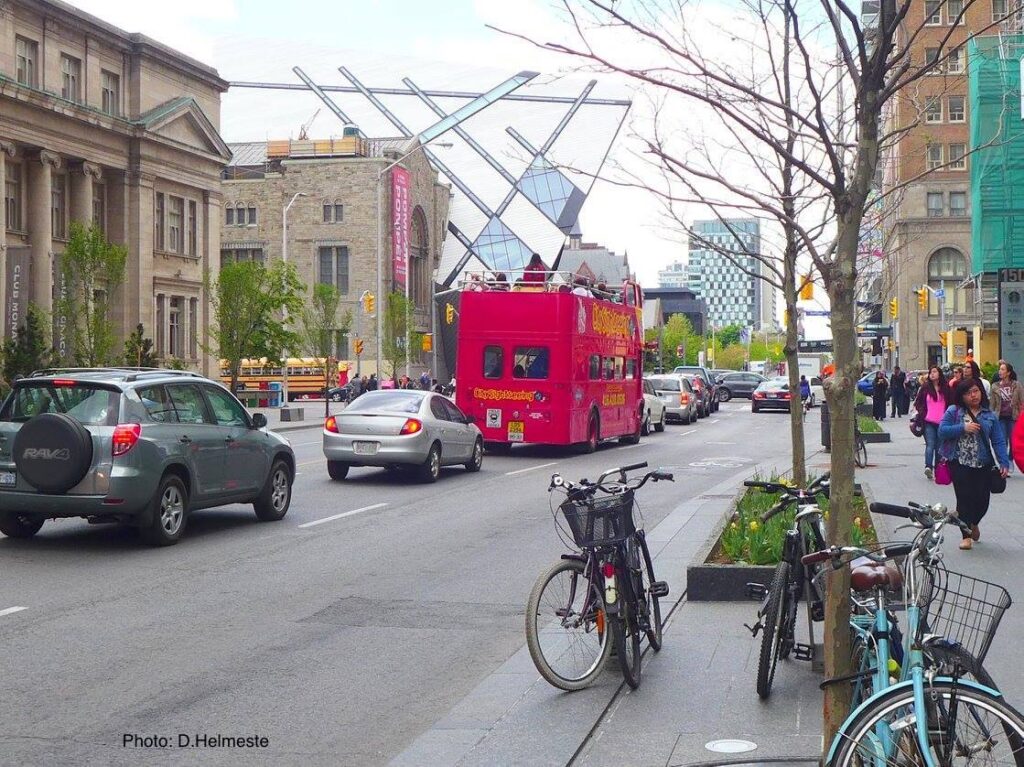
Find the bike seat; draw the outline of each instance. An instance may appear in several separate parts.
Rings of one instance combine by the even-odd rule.
[[[893,565],[886,563],[878,563],[862,556],[851,563],[851,587],[854,591],[863,592],[871,591],[877,588],[884,588],[895,589],[902,588],[903,583],[901,571]]]

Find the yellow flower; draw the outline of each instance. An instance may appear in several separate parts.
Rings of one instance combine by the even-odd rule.
[[[853,520],[853,525],[859,529],[862,525],[862,521],[860,517],[855,517]]]
[[[738,530],[739,528],[738,524],[735,521],[730,524],[730,529],[734,530]]]
[[[757,520],[751,520],[749,524],[749,528],[752,532],[756,532],[759,528],[759,524]]]

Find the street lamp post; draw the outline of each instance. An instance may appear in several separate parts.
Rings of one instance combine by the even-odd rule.
[[[299,197],[307,197],[308,195],[303,192],[296,192],[288,203],[284,207],[282,213],[282,261],[286,264],[288,260],[287,253],[288,236],[287,219],[289,210]],[[282,383],[282,407],[287,407],[288,401],[288,387],[287,364],[284,369],[285,374]],[[284,315],[287,319],[287,308],[284,308]]]
[[[383,335],[383,321],[382,317],[383,309],[387,305],[386,298],[383,293],[383,229],[382,224],[383,198],[382,182],[386,173],[413,154],[429,145],[439,148],[452,148],[452,142],[441,142],[434,144],[428,142],[424,144],[418,143],[398,158],[379,170],[377,174],[377,239],[376,243],[377,291],[378,301],[376,323],[376,364],[378,379],[382,378],[381,370]],[[405,337],[407,375],[409,368],[409,322],[407,317]],[[405,294],[408,301],[409,295],[409,265],[407,264],[405,287]]]

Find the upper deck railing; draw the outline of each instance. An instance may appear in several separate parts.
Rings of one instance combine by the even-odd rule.
[[[504,271],[494,270],[486,271],[466,272],[463,277],[457,284],[460,291],[495,292],[552,293],[568,293],[631,306],[638,306],[641,302],[641,296],[634,283],[628,282],[618,286],[609,286],[603,282],[593,282],[571,272],[563,271],[524,271],[512,281]]]

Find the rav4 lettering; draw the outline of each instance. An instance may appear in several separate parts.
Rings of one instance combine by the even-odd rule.
[[[60,460],[65,461],[70,460],[70,450],[67,448],[59,448],[55,449],[45,448],[28,448],[23,451],[22,458],[28,460],[38,459],[45,460]]]

